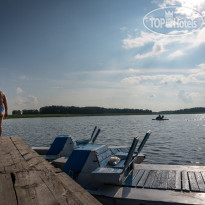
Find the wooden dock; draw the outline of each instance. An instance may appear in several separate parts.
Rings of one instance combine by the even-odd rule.
[[[121,187],[120,186],[106,185],[97,191],[93,191],[92,194],[99,200],[104,204],[117,205],[125,204],[128,205],[134,204],[153,205],[163,205],[167,204],[186,205],[205,205],[205,166],[166,165],[148,164],[137,164],[133,172],[125,181]]]
[[[100,204],[97,200],[79,185],[59,169],[54,168],[54,167],[40,156],[27,145],[18,137],[14,136],[15,137],[1,137],[0,140],[0,205],[41,205],[82,204]]]

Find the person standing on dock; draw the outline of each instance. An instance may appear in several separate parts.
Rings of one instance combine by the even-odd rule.
[[[4,115],[6,118],[8,115],[8,109],[7,100],[5,95],[1,90],[0,92],[0,137],[2,134],[2,123]],[[5,110],[5,115],[4,112],[4,108]]]

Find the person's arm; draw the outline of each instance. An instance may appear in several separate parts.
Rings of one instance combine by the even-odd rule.
[[[8,117],[8,108],[7,99],[5,95],[4,96],[3,101],[5,109],[5,117]]]

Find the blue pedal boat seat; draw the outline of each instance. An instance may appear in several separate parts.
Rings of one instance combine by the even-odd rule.
[[[73,137],[68,135],[58,135],[53,142],[46,155],[42,156],[49,161],[55,160],[56,159],[60,157],[66,156],[68,157],[76,146],[77,146],[75,141]]]
[[[51,145],[51,146],[46,155],[58,155],[63,148],[68,138],[68,135],[58,135],[55,139]]]
[[[99,167],[92,172],[92,175],[96,181],[101,183],[112,184],[121,185],[125,179],[130,175],[134,168],[134,163],[135,159],[144,146],[151,133],[152,132],[148,131],[145,136],[140,145],[138,149],[137,148],[137,153],[134,155],[137,144],[139,140],[139,138],[137,137],[133,139],[132,145],[129,150],[129,151],[125,160],[121,160],[118,164],[114,166],[110,166],[108,165],[104,167]]]
[[[73,150],[73,151],[70,156],[67,160],[65,164],[62,169],[62,171],[66,173],[71,177],[74,179],[76,179],[81,172],[85,165],[87,160],[88,159],[91,152],[96,149],[102,149],[105,145],[87,144],[86,145],[80,146]]]

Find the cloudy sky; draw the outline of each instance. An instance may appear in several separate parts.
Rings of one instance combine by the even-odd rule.
[[[79,106],[97,106],[123,108],[131,108],[150,109],[154,111],[179,109],[205,106],[205,32],[204,24],[196,31],[181,35],[166,35],[150,31],[143,25],[143,19],[147,14],[155,9],[163,8],[172,5],[185,8],[187,7],[205,16],[205,3],[201,0],[132,0],[126,1],[120,0],[22,0],[0,0],[0,7],[0,89],[7,95],[10,111],[17,109],[37,109],[43,106],[50,105]]]

